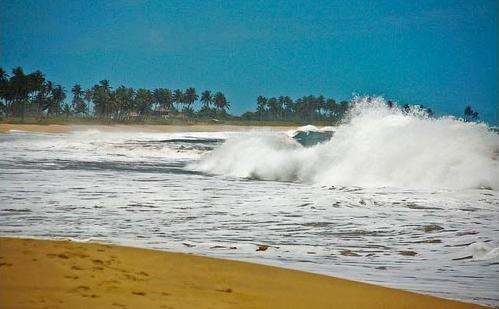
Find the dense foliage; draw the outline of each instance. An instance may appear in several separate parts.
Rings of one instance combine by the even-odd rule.
[[[149,118],[160,118],[179,117],[183,119],[239,119],[227,113],[230,108],[230,103],[222,92],[213,92],[207,89],[199,95],[194,87],[190,87],[184,90],[178,89],[157,88],[152,90],[142,88],[136,89],[127,87],[122,85],[113,89],[108,80],[103,80],[88,89],[84,89],[78,84],[73,85],[68,99],[64,88],[46,79],[43,73],[39,71],[26,74],[20,66],[13,69],[10,76],[0,67],[0,115],[6,115],[12,117],[19,117],[23,120],[26,115],[39,118],[47,118],[51,116],[58,116],[121,120],[141,120]],[[256,100],[256,111],[244,113],[240,118],[253,121],[281,121],[302,123],[325,122],[333,124],[340,122],[351,107],[349,101],[340,101],[322,96],[309,95],[294,100],[288,96],[270,97],[258,96]],[[467,106],[464,112],[464,120],[469,121],[477,121],[479,112],[474,111],[471,106]],[[419,106],[432,116],[432,109]],[[410,110],[410,105],[403,105],[402,110]],[[392,107],[394,103],[387,101],[388,106]]]
[[[202,108],[196,112],[193,105],[200,99],[195,88],[191,87],[184,90],[179,89],[173,90],[162,88],[151,90],[142,88],[138,89],[121,86],[113,89],[108,80],[103,80],[88,89],[83,89],[78,83],[72,87],[70,101],[66,102],[66,92],[64,88],[45,79],[44,74],[38,71],[26,75],[21,67],[13,69],[11,77],[0,67],[0,112],[10,116],[23,118],[27,115],[39,117],[47,117],[54,115],[105,118],[117,120],[130,119],[141,119],[149,117],[167,117],[179,115],[187,117],[230,117],[227,111],[230,107],[230,103],[222,92],[213,93],[209,90],[205,90],[201,96]]]
[[[256,99],[257,107],[256,112],[248,112],[242,115],[242,118],[256,120],[280,120],[298,122],[306,122],[311,123],[317,121],[326,121],[339,122],[344,116],[350,108],[350,103],[347,101],[336,102],[333,98],[325,98],[323,95],[317,96],[310,95],[294,100],[288,96],[272,97],[268,98],[261,96]]]

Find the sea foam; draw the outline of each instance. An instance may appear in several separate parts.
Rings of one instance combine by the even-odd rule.
[[[286,135],[264,135],[255,133],[251,136],[241,136],[230,138],[220,147],[209,153],[190,167],[206,172],[222,175],[270,180],[311,182],[328,185],[338,185],[372,187],[435,188],[461,189],[487,187],[495,190],[499,189],[499,165],[497,159],[499,148],[499,137],[484,124],[467,122],[451,117],[430,118],[422,109],[414,108],[407,112],[395,107],[389,109],[383,97],[376,98],[357,98],[352,102],[353,107],[346,123],[335,128],[335,134],[331,141],[311,147],[305,148],[297,144]]]

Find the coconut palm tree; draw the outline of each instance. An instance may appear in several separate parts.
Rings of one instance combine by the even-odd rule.
[[[272,116],[272,120],[275,120],[276,118],[276,114],[278,110],[278,100],[274,97],[270,98],[269,98],[267,102],[268,109]]]
[[[169,89],[163,88],[158,88],[153,91],[154,103],[163,108],[170,109],[172,108],[173,104],[173,97],[172,93]]]
[[[325,103],[325,108],[327,117],[331,118],[329,119],[334,119],[338,107],[335,100],[331,98],[328,98]]]
[[[217,109],[218,112],[226,112],[225,110],[230,108],[230,103],[226,100],[225,95],[221,92],[216,92],[213,98],[214,104]]]
[[[260,121],[264,120],[263,119],[263,116],[266,111],[267,102],[267,98],[263,96],[258,96],[257,99],[257,111],[259,115]]]
[[[187,110],[191,110],[191,106],[198,98],[195,88],[191,87],[185,90],[185,98],[184,102],[187,106]]]
[[[138,89],[135,98],[135,105],[140,116],[144,116],[148,114],[150,112],[154,99],[152,92],[150,90],[141,88],[142,89]]]
[[[284,114],[284,118],[287,119],[288,117],[288,115],[292,115],[295,110],[295,108],[294,103],[292,98],[288,96],[286,96],[283,98]]]
[[[49,102],[48,110],[47,111],[48,115],[55,114],[59,114],[61,111],[61,103],[65,100],[66,96],[65,92],[62,86],[60,85],[56,85],[56,86],[52,88],[51,95]]]
[[[88,113],[87,112],[87,107],[83,98],[83,91],[80,84],[76,84],[72,87],[71,91],[73,95],[72,102],[72,106],[75,113],[80,115]]]
[[[114,92],[114,98],[116,102],[117,108],[117,112],[118,120],[122,118],[124,114],[129,113],[134,110],[134,100],[135,92],[133,88],[128,88],[122,85],[123,86],[118,87]]]
[[[180,106],[183,104],[184,100],[184,95],[182,91],[183,90],[177,89],[173,91],[173,99],[176,104],[177,102],[177,109],[180,110]]]
[[[203,108],[207,110],[209,110],[213,102],[213,98],[211,92],[208,90],[204,90],[206,91],[202,92],[200,101],[203,103]]]
[[[469,105],[465,107],[464,112],[464,120],[468,122],[471,121],[476,121],[478,118],[479,113],[473,110],[473,108]]]

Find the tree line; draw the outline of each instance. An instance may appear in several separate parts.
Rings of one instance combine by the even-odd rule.
[[[299,122],[331,121],[337,123],[342,119],[351,107],[350,102],[346,101],[337,102],[334,98],[327,98],[322,95],[317,96],[309,95],[294,100],[288,96],[270,97],[258,96],[256,100],[256,112],[247,112],[242,115],[242,119],[261,120],[278,120]]]
[[[62,113],[65,108],[62,104],[66,98],[66,94],[63,87],[45,79],[44,74],[40,71],[36,71],[26,75],[21,67],[17,67],[12,70],[12,75],[10,76],[0,67],[0,111],[8,115],[19,116],[24,120],[24,115],[27,113],[42,114],[40,113],[55,114]]]
[[[69,98],[64,88],[46,79],[41,70],[26,74],[20,66],[13,69],[10,76],[0,67],[0,111],[7,115],[24,119],[25,115],[44,117],[63,115],[70,116],[105,118],[119,120],[133,118],[142,118],[151,116],[180,115],[188,117],[230,117],[227,111],[230,107],[230,103],[222,92],[213,92],[207,89],[199,95],[194,87],[190,87],[184,90],[180,89],[171,90],[166,88],[158,88],[151,90],[143,88],[136,89],[122,85],[113,89],[108,80],[103,80],[88,89],[83,89],[78,83],[72,86]],[[201,105],[197,112],[194,107],[198,101]],[[66,98],[70,99],[68,103]]]
[[[175,117],[180,116],[186,118],[237,118],[227,113],[231,105],[222,92],[206,90],[199,95],[194,87],[190,87],[184,90],[180,89],[171,90],[167,88],[158,88],[151,90],[143,88],[136,89],[122,85],[113,89],[108,80],[103,80],[87,89],[83,89],[79,84],[73,85],[69,97],[63,87],[46,79],[41,70],[26,74],[20,66],[13,69],[10,75],[0,67],[0,113],[12,117],[19,117],[24,120],[25,115],[40,117],[61,116],[91,117],[117,120],[136,119],[143,119],[149,117]],[[332,98],[327,98],[322,95],[317,96],[309,95],[294,100],[288,96],[270,97],[258,96],[256,100],[256,110],[244,113],[241,118],[245,120],[264,121],[281,121],[305,123],[311,123],[321,121],[335,124],[340,123],[351,107],[351,102],[343,100],[339,102]],[[467,106],[464,111],[464,121],[476,121],[479,115],[471,106]],[[432,109],[419,105],[419,109],[423,110],[430,116],[434,115]],[[412,107],[406,104],[401,107],[403,111],[408,112]],[[386,103],[390,109],[395,105],[391,100]]]

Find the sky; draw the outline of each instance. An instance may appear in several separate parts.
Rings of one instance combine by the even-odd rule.
[[[420,104],[431,107],[438,114],[462,115],[465,105],[472,105],[480,114],[480,119],[496,124],[497,96],[497,58],[496,41],[497,0],[459,1],[293,1],[161,1],[89,1],[32,1],[0,0],[0,66],[9,71],[16,66],[22,66],[27,71],[41,70],[49,80],[62,84],[68,91],[75,82],[87,88],[106,78],[116,87],[122,84],[133,87],[183,89],[193,86],[200,92],[206,89],[219,90],[226,94],[236,114],[255,109],[257,95],[272,96],[288,95],[294,98],[311,94],[320,94],[340,100],[351,98],[353,94],[383,96],[401,103]]]

